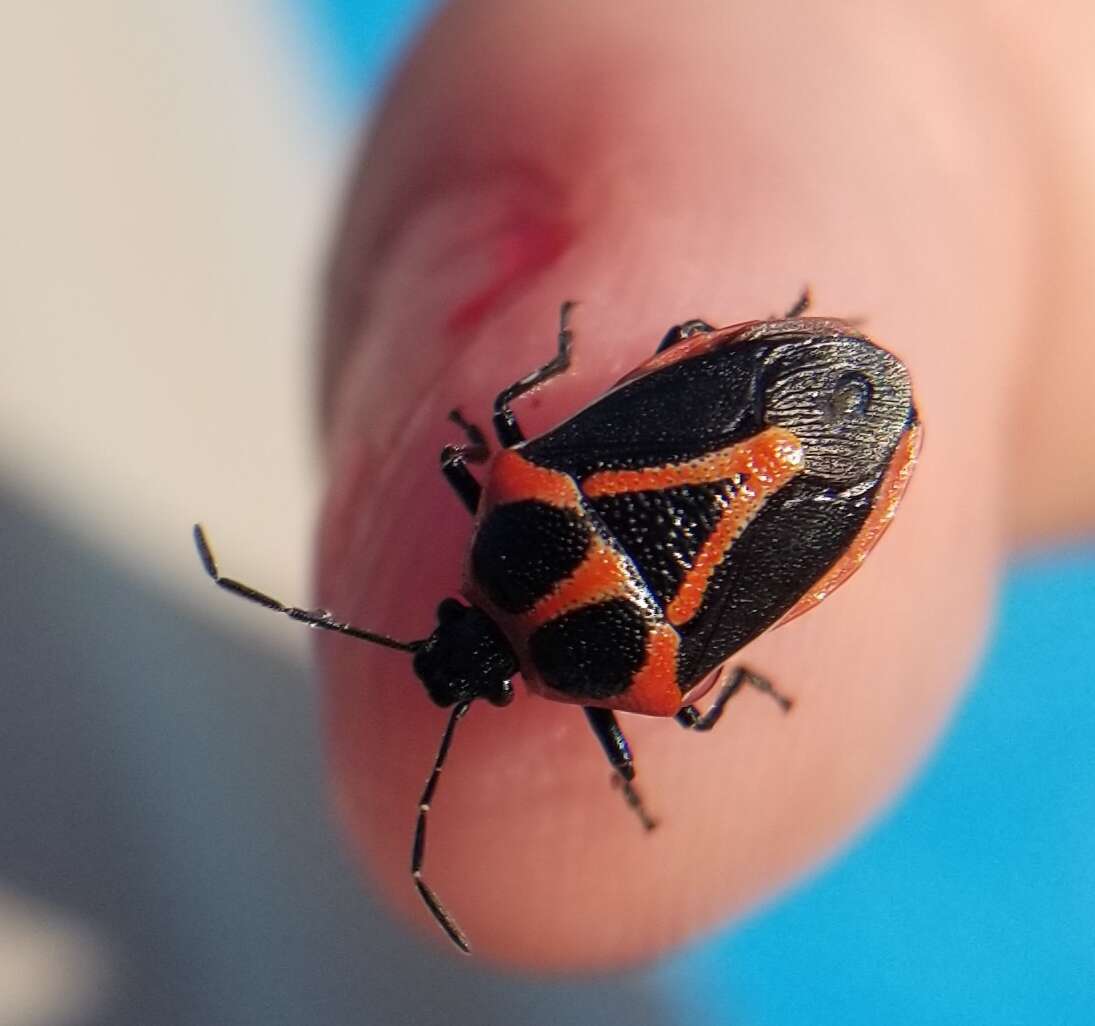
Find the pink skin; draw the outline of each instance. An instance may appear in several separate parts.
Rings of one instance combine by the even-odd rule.
[[[450,7],[419,43],[378,118],[347,208],[329,295],[324,401],[331,478],[320,537],[320,603],[355,623],[411,639],[429,633],[437,600],[456,591],[471,521],[437,470],[436,452],[460,433],[445,418],[453,405],[487,428],[493,394],[552,355],[558,302],[578,298],[574,370],[518,405],[529,434],[558,422],[648,355],[670,323],[699,315],[719,325],[781,311],[809,281],[819,314],[863,318],[866,331],[903,358],[912,371],[926,436],[922,462],[894,526],[856,577],[817,610],[751,645],[740,657],[797,698],[789,717],[762,695],[743,692],[713,735],[689,736],[670,721],[625,716],[646,800],[663,825],[646,837],[608,782],[609,770],[578,710],[524,695],[506,710],[476,704],[460,728],[431,822],[426,874],[482,955],[519,966],[556,970],[615,966],[650,957],[748,910],[832,854],[890,798],[938,735],[981,647],[1001,562],[1013,540],[1091,524],[1095,493],[1082,446],[1095,440],[1077,412],[1043,413],[1092,357],[1074,334],[1056,330],[1037,368],[1020,356],[1046,309],[1046,160],[1078,161],[1067,145],[1032,155],[1022,125],[1055,96],[1017,97],[972,9],[927,20],[914,5],[880,14],[875,6],[675,4],[581,5],[560,20],[555,4],[496,0]],[[406,873],[416,802],[445,720],[412,676],[407,656],[339,638],[320,639],[319,656],[327,688],[333,775],[348,830],[377,884],[428,935],[445,941],[419,904]],[[1072,262],[1095,248],[1063,254],[1056,282],[1079,279]],[[1024,40],[1015,22],[1000,21],[990,39]],[[1030,423],[1016,436],[1016,402]]]

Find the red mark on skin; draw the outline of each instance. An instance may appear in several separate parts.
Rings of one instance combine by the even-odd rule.
[[[487,262],[493,265],[493,272],[485,286],[453,308],[446,319],[445,326],[450,333],[456,334],[476,327],[515,285],[519,284],[551,265],[568,246],[571,234],[562,224],[546,222],[538,219],[528,219],[511,224],[484,240],[484,245],[488,247]]]

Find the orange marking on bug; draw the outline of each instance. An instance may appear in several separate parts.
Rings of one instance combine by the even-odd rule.
[[[591,544],[589,553],[580,565],[527,613],[521,615],[527,629],[531,630],[560,616],[571,610],[611,598],[630,597],[635,586],[624,557],[596,537]]]
[[[892,521],[915,467],[922,438],[922,430],[918,423],[907,428],[900,441],[878,491],[875,506],[845,554],[825,573],[822,578],[787,611],[775,626],[782,626],[816,606],[848,579],[861,565]]]
[[[666,611],[667,621],[677,626],[687,623],[699,611],[712,576],[734,542],[753,519],[770,496],[803,470],[804,462],[802,448],[793,434],[783,429],[770,428],[746,442],[714,455],[724,456],[723,465],[733,467],[732,480],[744,482],[722,496],[723,511],[715,528],[705,541]],[[713,481],[731,479],[731,475],[709,479]]]
[[[682,706],[682,697],[677,678],[677,661],[681,639],[676,631],[666,623],[654,623],[648,638],[646,659],[642,667],[636,672],[626,693],[612,700],[613,707],[626,711],[647,715],[668,716],[675,714]]]
[[[689,485],[709,484],[732,480],[746,474],[755,476],[774,471],[777,477],[783,477],[783,466],[801,469],[803,462],[801,446],[794,434],[785,429],[772,427],[745,441],[685,462],[635,470],[599,471],[582,480],[581,490],[589,498],[643,491],[654,491]]]
[[[580,506],[580,496],[576,484],[569,475],[536,465],[512,450],[503,450],[495,456],[490,468],[481,509],[486,510],[503,503],[528,499],[536,499],[560,508],[575,508]]]

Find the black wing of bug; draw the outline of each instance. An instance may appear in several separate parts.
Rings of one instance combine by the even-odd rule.
[[[521,451],[532,462],[582,478],[598,470],[654,467],[696,457],[753,435],[762,425],[763,411],[758,401],[760,359],[769,346],[763,343],[738,343],[722,347],[700,356],[675,363],[623,383],[551,431],[523,444]]]
[[[712,575],[697,614],[678,629],[682,638],[677,670],[682,684],[696,683],[774,623],[846,552],[871,512],[874,490],[859,495],[839,497],[815,478],[803,474],[768,499],[754,519],[730,547]]]
[[[848,327],[811,336],[781,335],[764,359],[764,422],[793,432],[803,448],[803,470],[770,495],[712,573],[697,613],[683,626],[679,670],[682,680],[696,681],[777,620],[850,549],[875,508],[879,487],[898,456],[898,449],[918,422],[909,374],[899,359]]]
[[[573,475],[580,483],[596,472],[652,469],[679,464],[748,439],[764,428],[761,369],[764,346],[731,344],[698,357],[676,362],[623,383],[547,434],[525,442],[520,452],[532,462]],[[672,600],[706,539],[717,524],[729,481],[675,488],[642,490],[587,499],[591,510],[629,556],[663,609]]]
[[[552,431],[525,444],[522,453],[533,462],[572,474],[581,483],[595,473],[608,470],[654,470],[696,459],[750,440],[771,426],[789,430],[801,441],[804,469],[772,493],[729,547],[704,586],[702,602],[685,621],[675,624],[683,639],[677,672],[682,685],[693,684],[776,621],[846,552],[872,511],[875,494],[903,432],[916,418],[907,371],[895,358],[841,322],[805,319],[757,324],[742,337],[625,382]],[[588,499],[591,507],[630,556],[665,610],[738,489],[749,482],[730,480],[633,491]]]

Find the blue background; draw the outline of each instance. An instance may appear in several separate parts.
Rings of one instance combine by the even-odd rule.
[[[689,1022],[739,1021],[784,1026],[811,1023],[1078,1023],[1095,1021],[1095,707],[1090,694],[1095,668],[1095,550],[1075,548],[1015,564],[1004,583],[995,638],[971,691],[936,755],[897,808],[836,865],[750,923],[697,945],[655,972],[671,1007]],[[358,4],[345,0],[316,0],[303,6],[330,63],[325,73],[335,101],[349,116],[380,82],[431,3]]]

